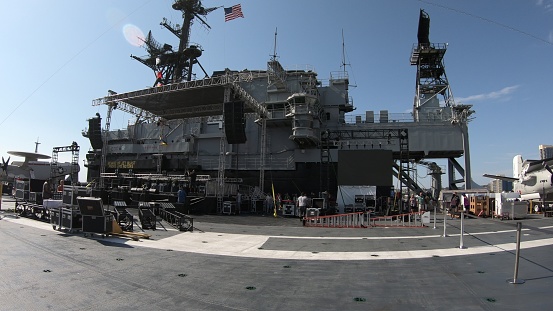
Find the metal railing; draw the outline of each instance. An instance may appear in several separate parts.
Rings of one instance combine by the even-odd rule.
[[[349,114],[344,117],[344,123],[349,124],[360,124],[387,123],[412,123],[417,122],[412,113],[389,113],[384,115],[384,118],[381,118],[381,115],[377,113],[374,113],[370,121],[366,119],[366,115],[358,114]],[[426,122],[443,122],[447,121],[450,122],[452,118],[452,112],[450,108],[445,107],[441,107],[432,112],[418,112],[417,116],[419,120]]]
[[[375,227],[423,227],[422,216],[423,212],[412,212],[408,213],[386,216],[375,216],[371,217],[371,215],[367,213],[367,220],[370,226]]]
[[[181,213],[176,210],[175,206],[171,203],[160,203],[159,216],[172,226],[180,231],[193,231],[193,218],[187,215]]]
[[[334,215],[318,216],[310,216],[304,217],[304,225],[308,227],[348,228],[368,228],[369,226],[374,227],[423,227],[422,216],[423,212],[414,212],[388,216],[375,216],[370,212],[356,212],[354,213],[338,214]]]
[[[259,155],[238,155],[238,160],[234,159],[225,161],[225,169],[248,170],[259,170],[261,163]],[[294,156],[283,157],[279,157],[268,155],[265,161],[264,169],[275,170],[287,170],[294,169],[295,167],[289,158]],[[213,156],[211,157],[204,156],[193,158],[191,162],[200,165],[202,169],[209,170],[217,169],[218,165],[218,157]]]
[[[304,225],[310,227],[320,227],[343,228],[367,228],[367,224],[366,220],[364,216],[364,212],[353,213],[332,215],[323,216],[307,217],[304,218]]]

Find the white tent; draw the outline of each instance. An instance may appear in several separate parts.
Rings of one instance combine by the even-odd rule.
[[[371,195],[376,199],[376,186],[347,186],[341,185],[343,186],[338,186],[337,199],[336,199],[339,211],[344,211],[344,207],[347,205],[354,205],[355,201],[355,195]]]

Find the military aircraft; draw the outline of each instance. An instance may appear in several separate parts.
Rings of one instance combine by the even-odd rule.
[[[46,161],[38,161],[52,158],[47,155],[37,153],[17,151],[7,151],[12,156],[23,157],[25,161],[12,161],[12,164],[9,163],[11,156],[6,160],[2,156],[2,169],[0,173],[2,177],[8,180],[12,180],[17,178],[26,179],[46,180],[53,177],[57,178],[62,177],[71,173],[71,163],[67,162],[61,163],[57,163],[57,173],[52,177],[51,167],[51,163]],[[79,167],[77,164],[74,168],[74,172],[79,172]]]
[[[523,160],[522,155],[516,155],[513,159],[513,177],[499,176],[500,175],[482,174],[485,177],[509,181],[513,182],[513,191],[520,194],[522,200],[528,200],[542,198],[544,196],[549,199],[553,196],[553,171],[550,166],[553,165],[553,158],[550,158],[542,160]]]

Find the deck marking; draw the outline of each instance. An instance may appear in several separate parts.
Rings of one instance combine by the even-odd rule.
[[[424,249],[401,251],[335,252],[328,252],[322,251],[315,253],[308,251],[282,250],[274,250],[258,249],[271,238],[288,239],[368,240],[428,238],[441,239],[440,235],[420,236],[368,237],[311,237],[237,234],[214,232],[184,232],[173,236],[156,240],[143,239],[139,241],[134,241],[116,237],[105,237],[112,242],[124,244],[135,247],[144,247],[158,249],[170,249],[177,251],[211,255],[272,259],[309,260],[372,260],[429,258],[437,255],[441,257],[472,255],[514,250],[517,243],[513,242],[491,245],[470,247],[466,249],[455,248],[456,239],[451,239],[452,247],[439,249]],[[4,218],[2,220],[43,230],[47,230],[57,234],[64,234],[64,232],[52,231],[52,224],[25,218],[13,219]],[[521,249],[523,249],[553,245],[553,237],[521,242]],[[477,235],[494,234],[515,232],[515,230],[469,233],[467,235]],[[454,236],[460,234],[450,234]]]

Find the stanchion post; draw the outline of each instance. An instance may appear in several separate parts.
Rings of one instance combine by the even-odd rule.
[[[436,226],[436,206],[434,203],[434,224],[433,229],[437,229]]]
[[[519,264],[520,250],[521,230],[522,225],[521,222],[517,222],[517,234],[516,249],[515,262],[514,275],[513,279],[511,279],[507,280],[508,283],[513,284],[522,284],[526,281],[522,279],[518,279],[518,270]]]
[[[460,244],[459,248],[462,249],[466,248],[465,247],[463,244],[464,226],[463,220],[464,218],[464,212],[462,209],[460,215],[461,220],[460,231]]]
[[[444,207],[443,209],[444,213],[442,214],[444,214],[443,221],[443,233],[442,237],[447,237],[446,230],[447,213],[446,209]]]

